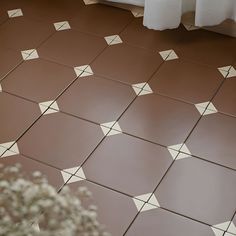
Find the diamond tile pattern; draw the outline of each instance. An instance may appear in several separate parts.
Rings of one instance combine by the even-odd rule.
[[[94,197],[84,203],[98,205],[98,219],[113,236],[190,236],[236,236],[236,148],[236,38],[226,36],[206,31],[191,25],[180,25],[177,29],[160,31],[150,30],[143,26],[143,8],[133,6],[131,11],[100,4],[98,0],[59,0],[55,1],[41,0],[1,0],[0,5],[0,164],[9,165],[19,162],[28,176],[35,171],[41,171],[57,189],[67,185],[74,191],[80,186],[88,187]]]

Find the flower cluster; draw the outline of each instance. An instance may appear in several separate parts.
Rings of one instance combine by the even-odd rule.
[[[48,183],[47,179],[39,172],[34,172],[30,178],[28,178],[22,173],[20,165],[10,166],[5,167],[0,163],[0,236],[104,236],[109,235],[103,231],[103,227],[98,223],[97,216],[96,207],[92,206],[84,207],[81,201],[85,198],[90,197],[90,193],[86,188],[82,187],[79,188],[77,193],[72,193],[68,187],[64,187],[60,193],[57,193],[56,189]]]

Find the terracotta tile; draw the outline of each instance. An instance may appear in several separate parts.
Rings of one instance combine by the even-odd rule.
[[[128,136],[123,134],[116,135],[107,137],[86,162],[83,166],[83,170],[85,174],[86,178],[101,184],[133,196],[136,196],[148,193],[153,192],[158,183],[161,179],[172,162],[173,160],[170,154],[166,148]]]
[[[137,210],[134,203],[132,199],[124,195],[110,190],[88,182],[86,181],[80,181],[75,183],[69,184],[69,185],[73,190],[77,190],[79,186],[87,187],[92,194],[92,199],[86,201],[84,204],[88,205],[92,204],[97,206],[98,210],[98,218],[99,222],[105,226],[105,230],[110,233],[114,236],[119,236],[123,235],[125,231],[128,227],[137,213]]]
[[[0,62],[1,60],[0,69],[0,80],[16,66],[22,61],[22,58],[20,53],[13,50],[4,48],[0,48]]]
[[[86,65],[90,63],[107,45],[104,39],[97,37],[81,33],[77,31],[71,30],[66,30],[64,31],[60,31],[56,33],[40,47],[38,51],[41,57],[67,65],[75,67],[75,66]]]
[[[79,10],[85,6],[84,2],[81,0],[49,0],[51,1],[45,0],[33,0],[35,1],[28,2],[28,3],[24,8],[25,15],[26,15],[34,19],[38,19],[45,22],[52,23],[53,23],[70,19],[74,16],[77,15]]]
[[[79,166],[93,150],[103,137],[102,131],[100,127],[91,123],[57,112],[56,113],[44,115],[40,119],[18,142],[20,153],[56,167],[60,169],[65,169]]]
[[[41,44],[47,37],[51,35],[54,31],[53,25],[48,25],[48,24],[37,21],[31,21],[33,20],[25,17],[16,17],[10,19],[6,22],[0,26],[0,44],[4,47],[16,49],[21,51],[30,49],[35,48]],[[17,41],[16,39],[17,36]]]
[[[86,77],[82,77],[77,80],[57,101],[60,110],[99,123],[99,124],[117,120],[118,118],[127,107],[134,98],[135,94],[132,88],[123,84],[104,79],[94,76],[90,76]]]
[[[204,66],[180,59],[169,61],[164,63],[151,80],[149,84],[153,91],[162,94],[196,104],[201,102],[210,101],[213,96],[222,82],[223,78],[217,69],[213,69],[209,67]]]
[[[128,11],[100,4],[91,4],[93,5],[88,5],[80,10],[75,18],[73,18],[70,22],[71,26],[84,32],[94,33],[103,37],[111,35],[115,35],[122,31],[125,26],[130,22],[133,20],[133,15]]]
[[[161,207],[165,208],[211,225],[217,225],[228,221],[232,218],[235,211],[235,204],[236,192],[234,187],[236,180],[236,172],[220,166],[192,157],[179,160],[177,160],[171,168],[157,189],[155,195]]]
[[[63,66],[47,61],[40,59],[35,60],[30,60],[26,61],[22,64],[3,80],[1,84],[3,90],[32,100],[38,103],[50,100],[54,100],[58,94],[76,78],[76,75],[73,69],[68,67]]]
[[[236,77],[232,78],[226,79],[224,83],[218,92],[213,100],[213,102],[216,108],[221,112],[236,116],[236,92],[235,94],[236,88]]]
[[[8,19],[7,12],[1,11],[0,12],[0,25],[7,21]]]
[[[235,60],[236,50],[235,43],[236,45],[236,39],[228,36],[218,34],[204,30],[196,30],[194,31],[188,31],[184,36],[181,41],[175,49],[177,55],[181,58],[189,59],[200,63],[209,65],[216,68],[226,65],[230,65]]]
[[[0,5],[0,10],[1,8],[0,12],[6,12],[8,10],[16,9],[25,7],[26,6],[30,3],[29,2],[28,0],[1,0]]]
[[[160,208],[156,209],[140,213],[128,231],[126,235],[129,236],[144,236],[148,231],[148,235],[151,236],[163,235],[174,236],[178,235],[187,236],[191,235],[194,236],[215,236],[213,230],[208,226],[181,216],[176,214],[171,213]],[[223,230],[222,233],[223,236]]]
[[[162,62],[161,56],[157,53],[152,53],[142,49],[124,44],[120,44],[116,45],[112,45],[107,48],[92,64],[95,73],[117,80],[132,84],[143,82],[146,82],[151,76]]]
[[[40,171],[47,179],[49,183],[58,189],[64,184],[63,179],[61,174],[59,170],[56,169],[33,160],[29,158],[27,158],[22,155],[15,155],[10,157],[2,158],[0,159],[0,163],[4,164],[4,166],[13,165],[17,163],[21,164],[22,169],[22,173],[26,174],[26,176],[30,178],[31,177],[33,172],[38,171]]]
[[[200,115],[195,107],[192,105],[184,103],[157,95],[153,94],[138,97],[132,105],[124,114],[119,121],[119,123],[123,131],[142,138],[167,146],[176,144],[183,143],[199,118],[200,118]]]
[[[189,138],[186,143],[188,147],[192,154],[203,158],[223,165],[229,167],[236,169],[236,161],[235,157],[236,153],[235,145],[236,139],[236,118],[235,118],[218,113],[209,115],[203,117]]]
[[[33,103],[8,94],[3,92],[0,92],[0,106],[1,110],[0,121],[0,131],[1,129],[0,138],[0,144],[4,143],[9,142],[15,141],[21,134],[23,132],[37,119],[41,113],[39,108],[37,104]]]
[[[127,43],[133,45],[156,51],[160,51],[169,49],[175,46],[182,37],[182,33],[186,30],[181,25],[178,29],[161,31],[150,30],[143,26],[143,18],[141,18],[141,17],[136,19],[130,24],[126,28],[121,34],[122,39]]]

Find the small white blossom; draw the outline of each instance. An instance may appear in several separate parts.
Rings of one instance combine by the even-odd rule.
[[[20,170],[21,166],[19,165],[4,167],[1,163],[0,165],[0,236],[83,236],[109,236],[104,231],[97,220],[97,207],[92,205],[84,209],[81,199],[91,196],[91,193],[84,187],[80,187],[77,194],[73,194],[66,185],[59,194],[53,186],[49,185],[47,179],[38,171],[34,172],[30,179],[24,176]]]

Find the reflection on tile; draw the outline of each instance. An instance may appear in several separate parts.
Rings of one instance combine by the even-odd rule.
[[[115,189],[133,196],[141,195],[148,192],[152,192],[165,173],[172,162],[172,158],[167,149],[163,147],[123,134],[118,134],[120,135],[108,136],[86,162],[83,166],[84,171],[88,179],[92,180],[101,184]]]
[[[192,154],[219,164],[236,169],[236,161],[235,156],[236,152],[235,148],[236,136],[236,118],[231,117],[223,115],[219,113],[209,115],[205,116],[201,119],[199,123],[190,136],[186,143],[190,150]]]
[[[229,221],[233,217],[235,205],[236,192],[233,186],[235,185],[236,177],[236,172],[220,166],[194,158],[186,158],[175,162],[155,192],[155,194],[161,206],[165,208],[189,217],[214,226],[223,222]]]
[[[174,100],[157,95],[149,94],[150,95],[142,96],[138,97],[121,118],[119,122],[121,127],[123,131],[136,136],[161,144],[166,146],[173,145],[177,143],[182,143],[187,137],[196,123],[200,116],[200,115],[196,108],[192,105],[184,103]]]
[[[215,229],[216,235],[214,232],[209,226],[197,222],[176,214],[167,211],[159,208],[156,208],[149,211],[145,211],[140,213],[131,226],[127,233],[127,236],[144,236],[148,231],[148,235],[152,236],[156,236],[157,234],[162,235],[174,236],[178,235],[189,236],[187,235],[198,236],[223,236],[224,232],[219,230]]]
[[[79,186],[86,186],[93,193],[93,198],[85,202],[85,205],[92,203],[98,206],[98,219],[113,236],[125,235],[130,236],[236,236],[235,188],[236,178],[236,146],[236,39],[204,30],[187,24],[181,25],[176,29],[160,31],[151,30],[143,26],[143,9],[133,6],[131,11],[100,4],[98,0],[59,0],[55,1],[41,0],[0,0],[0,162],[9,165],[19,162],[28,176],[33,171],[40,171],[48,178],[49,182],[58,189],[67,184],[75,191]]]

